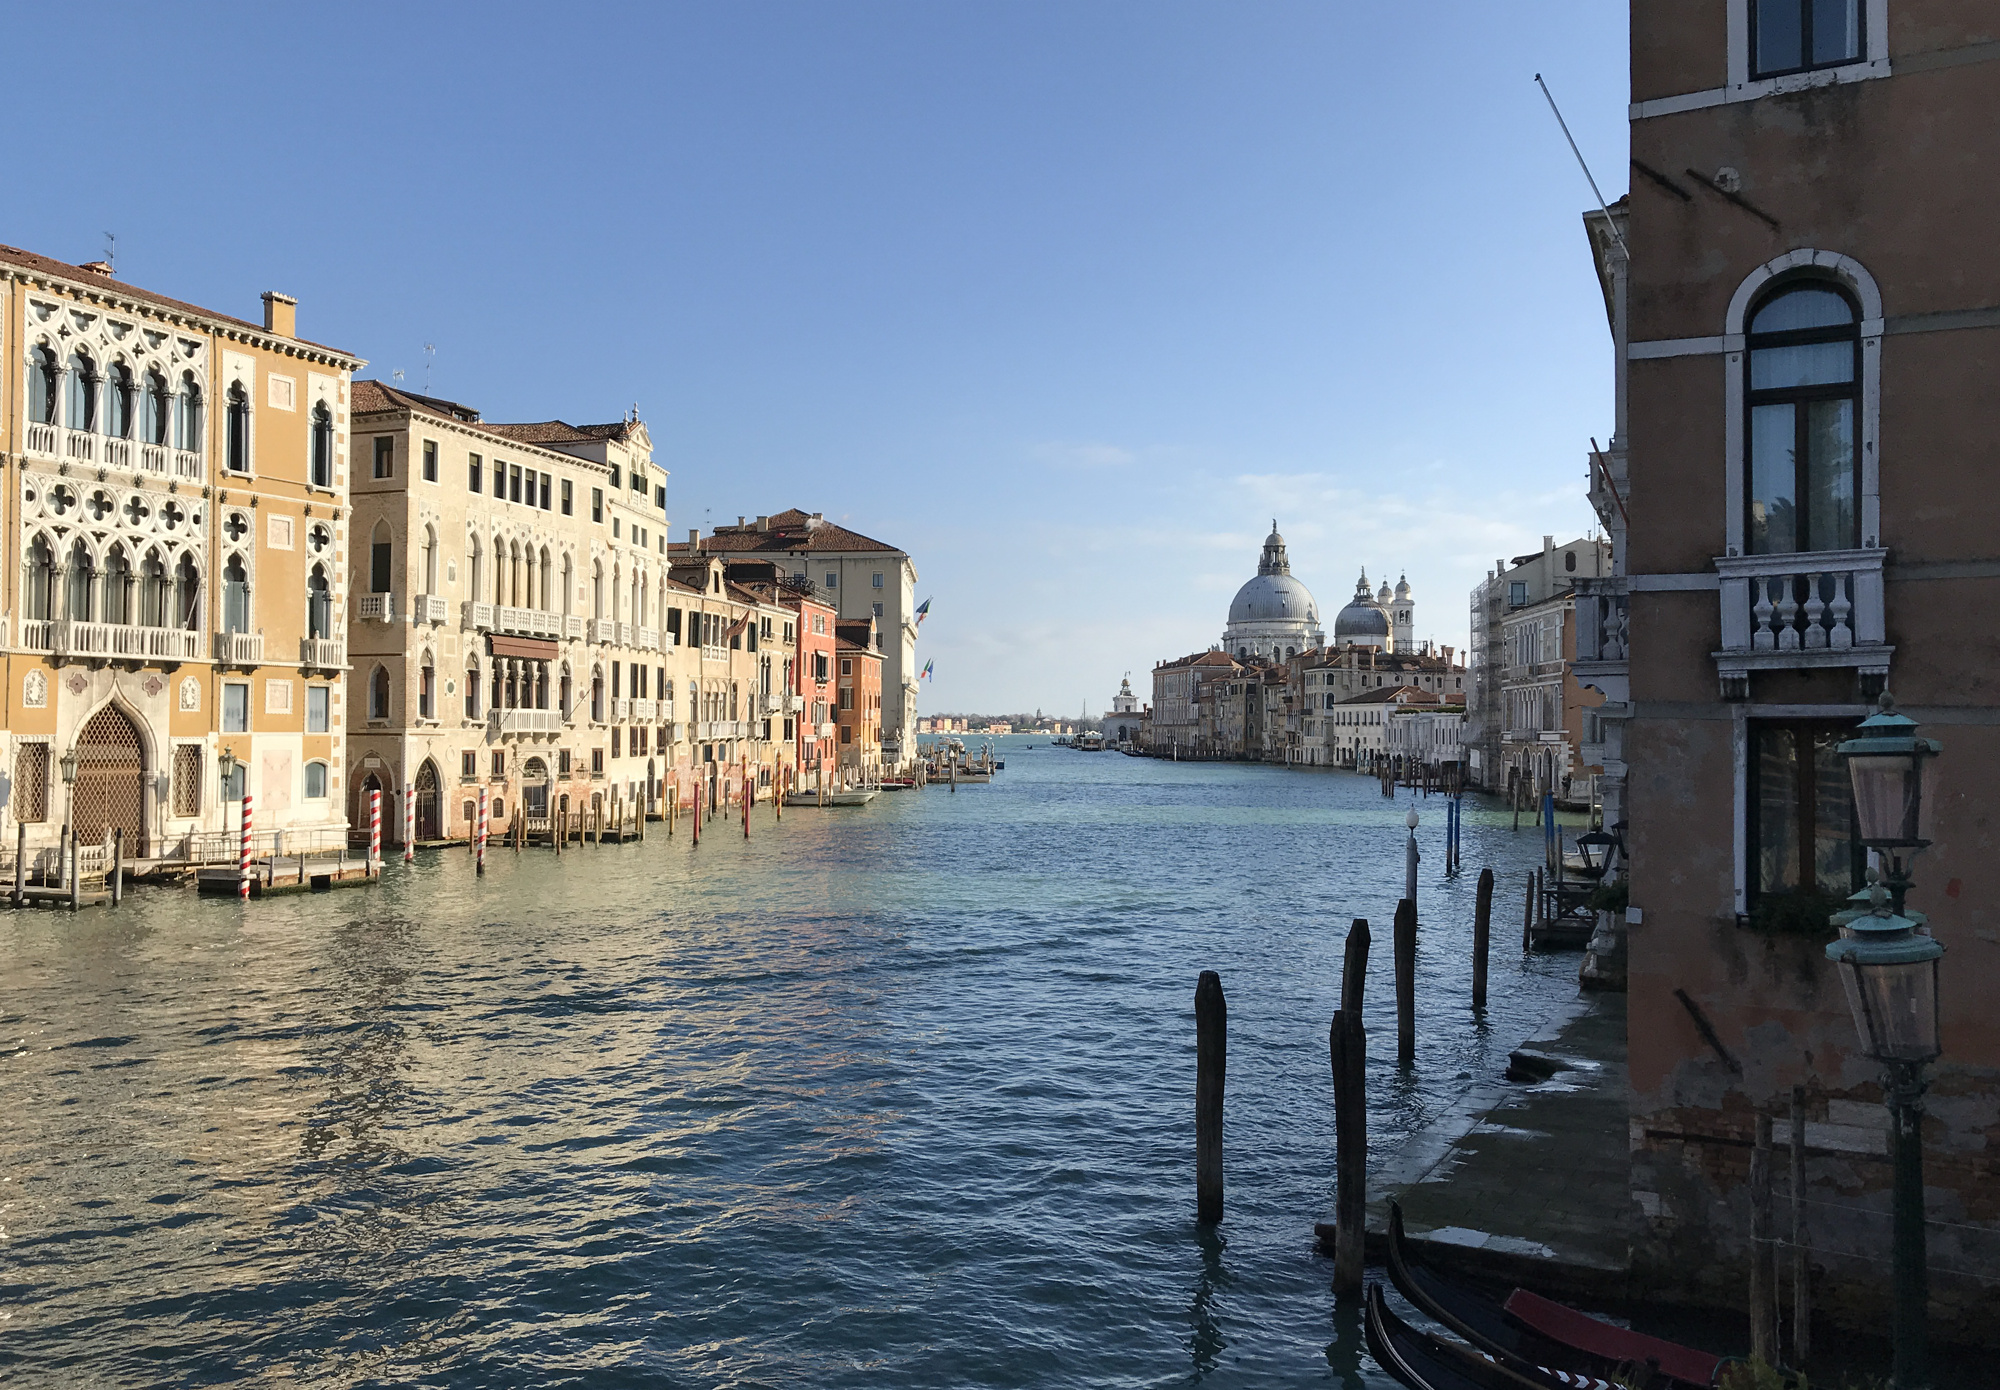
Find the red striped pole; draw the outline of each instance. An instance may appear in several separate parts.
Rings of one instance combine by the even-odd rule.
[[[378,787],[370,790],[370,835],[368,865],[371,876],[378,874],[381,861],[381,792]]]
[[[239,884],[238,897],[246,901],[250,895],[251,881],[251,856],[253,817],[253,805],[252,794],[248,791],[246,777],[246,789],[242,798],[241,807],[239,869]]]
[[[751,832],[751,807],[754,800],[754,784],[751,779],[752,773],[748,759],[743,759],[742,766],[741,808],[742,809],[744,838],[749,840]]]
[[[703,805],[703,784],[698,778],[694,785],[693,810],[693,846],[698,847],[700,842]]]
[[[414,854],[415,813],[413,784],[406,782],[404,792],[404,813],[403,859],[405,863],[413,862]]]
[[[476,870],[478,874],[484,875],[488,827],[488,788],[483,786],[479,788],[477,819],[475,831],[475,852]]]

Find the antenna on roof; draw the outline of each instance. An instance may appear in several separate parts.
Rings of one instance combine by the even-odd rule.
[[[403,368],[395,368],[391,373],[393,381],[400,384],[404,379],[405,375]]]
[[[115,272],[115,258],[116,252],[115,248],[116,238],[114,233],[107,231],[104,234],[106,245],[105,261]]]
[[[426,388],[425,395],[430,396],[432,388],[431,381],[432,364],[436,351],[434,343],[427,342],[423,345],[426,356],[425,379]]]

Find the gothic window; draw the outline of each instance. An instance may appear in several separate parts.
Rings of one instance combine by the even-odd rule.
[[[247,394],[241,384],[232,384],[227,394],[227,410],[226,467],[233,471],[247,473],[250,469],[250,408]]]
[[[592,577],[592,615],[594,619],[604,619],[604,577],[602,563],[594,561]]]
[[[480,544],[476,536],[467,536],[467,591],[476,601],[481,590],[483,557]]]
[[[46,538],[38,534],[30,544],[24,566],[24,601],[26,618],[35,621],[47,620],[52,616],[55,593],[55,571],[54,554]]]
[[[391,592],[393,584],[393,547],[386,524],[378,522],[371,535],[370,558],[370,593],[385,594]]]
[[[427,720],[435,718],[435,670],[430,652],[424,652],[420,669],[418,717]]]
[[[492,539],[493,571],[493,601],[496,606],[505,605],[505,587],[509,560],[507,548],[497,535]]]
[[[250,622],[250,589],[246,568],[241,556],[232,554],[225,564],[223,571],[223,627],[225,632],[234,633],[248,632]]]
[[[594,722],[604,722],[604,677],[602,668],[593,666],[592,673],[590,699],[590,719]]]
[[[331,590],[325,567],[317,563],[312,566],[307,581],[307,602],[308,638],[325,639],[332,636]]]
[[[202,449],[203,407],[202,392],[191,373],[184,373],[179,390],[174,397],[174,444],[179,451],[198,452]]]
[[[435,529],[426,525],[422,547],[422,566],[424,586],[423,593],[432,594],[438,593],[437,556],[437,539]]]
[[[58,373],[55,356],[49,348],[38,345],[30,354],[28,390],[28,409],[31,423],[55,424],[57,400]]]
[[[386,668],[377,665],[371,675],[369,685],[369,718],[379,720],[388,720],[390,708],[390,680]]]
[[[469,665],[466,672],[466,685],[464,701],[464,714],[466,718],[475,720],[480,717],[481,697],[481,672],[477,665]]]
[[[199,631],[201,614],[201,589],[199,573],[191,555],[183,551],[176,565],[174,573],[174,610],[179,628],[189,631]]]
[[[79,430],[94,430],[97,426],[96,413],[96,389],[99,380],[94,363],[87,355],[79,352],[70,356],[66,380],[65,422],[69,428]]]
[[[102,590],[102,621],[109,623],[126,624],[132,621],[132,592],[133,578],[129,560],[122,545],[114,544],[106,560]]]
[[[146,376],[139,404],[139,436],[142,442],[155,445],[166,444],[169,418],[171,414],[171,400],[165,379],[158,371],[149,371]]]
[[[1859,544],[1859,459],[1857,423],[1860,352],[1858,313],[1846,293],[1827,282],[1808,280],[1784,284],[1751,314],[1747,339],[1746,552],[1756,554],[1849,549]]]
[[[80,538],[72,544],[67,567],[65,617],[72,621],[87,622],[93,620],[92,601],[95,574],[93,560],[85,543]]]
[[[113,366],[107,380],[105,396],[106,434],[116,438],[130,438],[132,433],[135,390],[133,375],[129,367],[121,363]]]
[[[540,580],[538,608],[547,613],[555,610],[552,600],[552,580],[551,555],[545,546],[540,552],[539,561],[539,572]]]
[[[548,663],[544,661],[537,661],[534,668],[535,684],[535,694],[534,707],[546,710],[549,706],[549,674]]]
[[[315,405],[312,415],[311,438],[311,484],[323,488],[331,488],[333,484],[334,433],[332,416],[325,403],[321,402]]]
[[[168,584],[165,566],[157,549],[148,551],[141,565],[139,619],[141,625],[158,628],[170,627]]]

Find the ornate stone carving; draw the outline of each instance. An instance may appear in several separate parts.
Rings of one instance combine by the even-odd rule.
[[[179,689],[179,710],[186,712],[191,712],[200,710],[200,683],[196,677],[188,676],[181,681]]]
[[[48,683],[46,674],[39,670],[31,670],[24,679],[23,696],[23,705],[28,708],[43,708],[47,707]]]

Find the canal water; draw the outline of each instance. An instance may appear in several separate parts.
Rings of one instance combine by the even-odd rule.
[[[1018,737],[998,741],[1008,767],[992,785],[886,794],[866,809],[757,811],[752,840],[717,819],[697,851],[681,836],[567,854],[497,852],[484,879],[461,849],[390,867],[379,887],[249,905],[142,889],[118,912],[0,914],[0,1036],[6,1089],[0,1155],[0,1377],[21,1385],[940,1386],[1386,1385],[1331,1297],[1310,1224],[1330,1208],[1333,1147],[1327,1033],[1349,919],[1377,924],[1369,985],[1371,1138],[1379,1156],[1503,1068],[1506,1053],[1575,997],[1576,956],[1519,957],[1520,884],[1541,843],[1494,803],[1466,814],[1463,880],[1443,877],[1444,800],[1386,799],[1361,776],[1075,753]],[[1212,1237],[1193,1222],[1193,991],[1201,969],[1219,970],[1229,1002],[1225,1221]],[[1418,1062],[1395,1066],[1388,926],[1403,879],[1403,815],[1424,813]],[[1473,874],[1490,863],[1501,878],[1490,1010],[1476,1021],[1468,1005]]]

